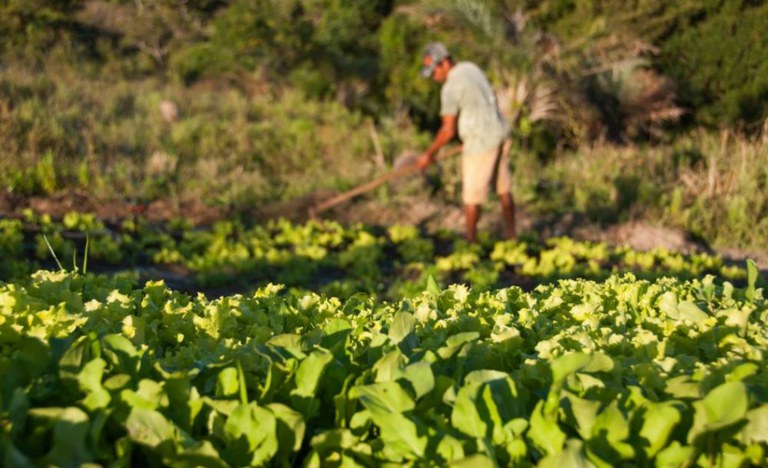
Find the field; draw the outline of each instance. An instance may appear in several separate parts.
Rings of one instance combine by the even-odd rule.
[[[426,234],[409,225],[378,229],[327,222],[297,224],[281,220],[249,227],[232,221],[219,223],[209,230],[180,225],[155,226],[135,220],[110,229],[91,215],[71,214],[61,224],[28,212],[28,220],[3,220],[0,229],[5,283],[0,288],[0,452],[4,466],[396,466],[764,466],[768,447],[768,374],[765,369],[767,305],[758,271],[753,262],[735,265],[708,254],[684,255],[659,249],[647,252],[562,238],[466,244],[453,233]],[[146,281],[139,272],[182,271],[195,281],[179,284],[203,292],[189,293],[160,281]],[[41,264],[50,267],[51,249],[64,267],[30,273]]]
[[[672,2],[605,0],[0,0],[0,467],[400,467],[768,467],[768,243],[768,0],[683,0]],[[518,239],[501,241],[504,222],[494,199],[482,207],[477,244],[463,240],[462,158],[448,158],[321,213],[316,204],[411,164],[440,134],[443,89],[438,74],[424,78],[424,45],[441,41],[457,62],[472,61],[483,71],[495,94],[481,93],[505,119]],[[442,152],[472,141],[461,131]]]

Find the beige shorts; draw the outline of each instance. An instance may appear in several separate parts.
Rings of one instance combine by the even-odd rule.
[[[462,154],[462,200],[465,205],[479,205],[487,202],[489,189],[494,182],[497,194],[511,193],[511,176],[509,154],[511,140],[505,140],[502,144],[483,153],[470,155]]]

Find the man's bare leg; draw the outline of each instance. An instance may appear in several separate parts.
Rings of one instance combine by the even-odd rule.
[[[506,227],[506,239],[513,239],[516,237],[515,214],[515,206],[512,194],[508,192],[499,196],[502,212]]]
[[[473,243],[476,241],[476,234],[478,221],[480,213],[480,205],[464,205],[465,209],[466,233],[466,241]]]

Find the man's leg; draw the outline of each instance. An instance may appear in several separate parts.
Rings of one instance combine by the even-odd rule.
[[[466,241],[473,243],[477,240],[476,239],[477,226],[480,213],[480,206],[476,204],[465,204],[464,207],[465,211],[466,233]]]
[[[496,190],[501,204],[502,214],[506,228],[506,239],[513,239],[516,237],[515,206],[511,190],[510,152],[511,144],[511,140],[507,139],[502,143],[496,168]]]
[[[511,193],[507,192],[499,195],[502,212],[506,227],[506,239],[513,239],[516,237],[515,214],[515,206],[513,197]]]

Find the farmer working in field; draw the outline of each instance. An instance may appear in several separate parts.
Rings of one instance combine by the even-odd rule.
[[[485,75],[478,66],[470,62],[454,62],[446,47],[440,43],[429,43],[424,50],[422,74],[443,85],[441,91],[441,126],[433,142],[418,160],[419,167],[423,170],[434,162],[437,151],[455,137],[457,129],[462,143],[462,200],[464,204],[467,240],[473,243],[476,239],[476,232],[481,206],[487,199],[489,188],[493,181],[499,198],[506,227],[506,237],[515,238],[515,208],[511,190],[511,174],[509,166],[509,141],[506,137],[506,125],[499,111],[493,90]]]

